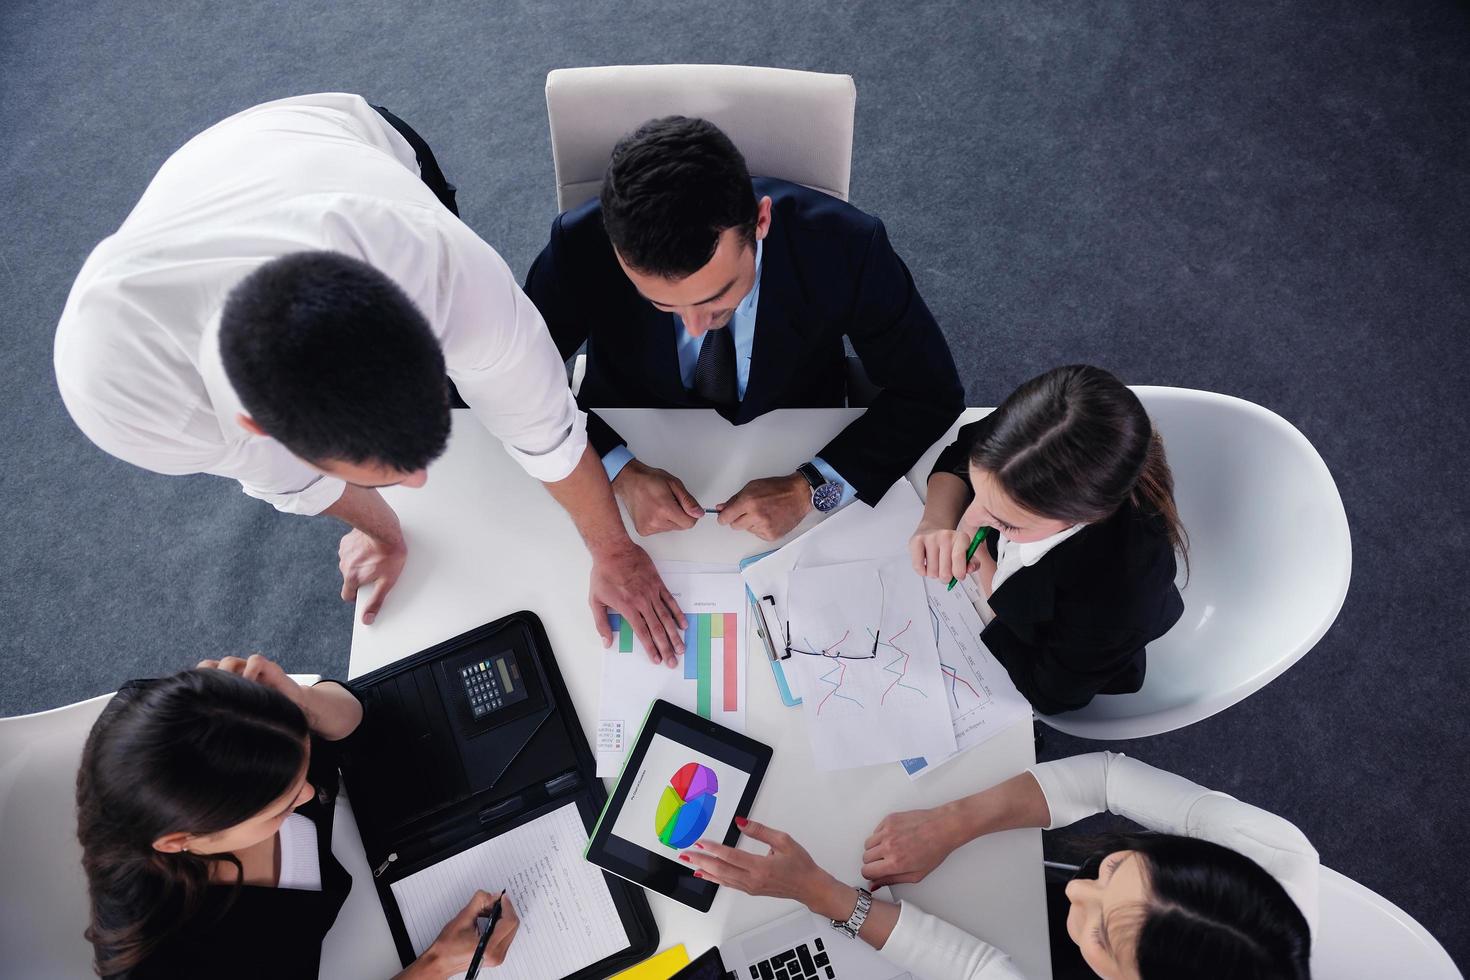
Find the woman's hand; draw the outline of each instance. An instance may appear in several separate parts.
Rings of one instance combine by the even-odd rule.
[[[931,527],[921,523],[909,541],[910,556],[914,569],[919,575],[947,582],[952,578],[963,578],[981,567],[980,548],[973,559],[966,560],[966,553],[973,539],[974,529],[959,528],[954,530]]]
[[[482,890],[477,892],[467,905],[444,927],[436,939],[414,965],[424,977],[443,978],[466,972],[481,934],[476,919],[488,915],[498,896]],[[509,897],[501,896],[502,916],[488,942],[481,962],[482,968],[494,968],[503,963],[519,925],[519,919]],[[417,975],[412,968],[401,976]]]
[[[197,665],[197,669],[216,669],[235,674],[277,691],[296,703],[306,713],[309,721],[311,716],[308,706],[307,691],[300,686],[275,662],[259,654],[252,654],[247,658],[228,656],[218,660],[202,660]]]
[[[244,659],[231,656],[216,660],[202,660],[196,666],[200,669],[217,669],[237,675],[277,691],[295,703],[306,717],[310,730],[328,740],[340,739],[354,731],[362,719],[362,707],[354,695],[339,684],[329,682],[306,688],[301,687],[275,662],[259,654],[253,654]]]
[[[950,853],[969,839],[953,806],[942,806],[937,808],[894,813],[884,818],[866,841],[861,874],[871,882],[874,890],[884,885],[919,882],[940,864]]]
[[[697,842],[694,849],[680,854],[680,859],[695,866],[697,876],[751,895],[794,899],[817,913],[833,919],[846,920],[856,904],[856,890],[844,885],[816,864],[807,851],[787,834],[748,820],[737,819],[737,825],[746,836],[770,846],[769,854],[757,855],[708,840]]]

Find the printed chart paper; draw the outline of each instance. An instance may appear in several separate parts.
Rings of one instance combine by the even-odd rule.
[[[800,678],[805,716],[815,761],[821,769],[832,770],[896,761],[917,756],[941,758],[955,752],[955,736],[923,581],[913,571],[906,556],[880,560],[793,569],[789,589],[792,656],[785,663]]]
[[[569,975],[627,947],[629,940],[600,869],[582,858],[589,839],[574,802],[391,884],[416,956],[422,954],[449,920],[459,913],[478,889],[496,892],[503,887],[520,917],[520,926],[505,963],[491,971],[497,980],[541,980]]]
[[[662,577],[686,618],[685,653],[677,668],[651,663],[628,623],[615,614],[609,617],[615,634],[612,646],[604,651],[597,744],[597,776],[617,776],[653,700],[663,699],[738,732],[744,732],[746,712],[746,602],[743,582],[737,570],[722,572],[679,572],[673,563],[659,566]]]
[[[723,840],[735,816],[735,811],[750,778],[747,772],[656,733],[639,769],[623,777],[633,779],[628,796],[611,830],[613,836],[677,864],[679,854],[700,839]]]
[[[902,765],[911,778],[915,778],[964,751],[978,745],[1014,724],[1032,718],[1032,707],[1015,687],[1004,668],[985,647],[980,637],[984,624],[965,590],[947,591],[944,583],[931,579],[923,579],[929,606],[931,626],[935,639],[957,746],[956,751],[946,756],[916,757],[902,760]]]

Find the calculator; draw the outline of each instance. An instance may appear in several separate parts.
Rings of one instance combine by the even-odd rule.
[[[459,665],[458,671],[472,718],[477,721],[506,706],[526,700],[528,693],[515,657],[507,652]]]

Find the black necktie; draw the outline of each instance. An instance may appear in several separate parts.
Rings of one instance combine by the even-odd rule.
[[[707,331],[702,342],[694,373],[694,391],[703,399],[719,407],[730,408],[738,402],[738,396],[734,341],[730,326],[721,328]]]

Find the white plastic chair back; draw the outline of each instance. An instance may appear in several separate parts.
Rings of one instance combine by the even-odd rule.
[[[1191,573],[1186,586],[1182,561],[1179,574],[1186,611],[1171,632],[1148,646],[1147,675],[1140,693],[1100,696],[1082,710],[1040,718],[1049,726],[1079,737],[1108,740],[1147,737],[1190,725],[1241,701],[1273,680],[1308,652],[1332,625],[1345,599],[1351,571],[1351,551],[1346,514],[1335,483],[1319,454],[1298,430],[1275,413],[1247,401],[1216,393],[1164,387],[1135,387],[1163,438],[1176,485],[1176,501],[1190,540]]]
[[[774,177],[800,183],[844,200],[848,197],[855,108],[855,86],[851,76],[761,67],[713,65],[653,65],[557,69],[547,75],[546,95],[559,210],[566,211],[598,195],[614,144],[647,120],[670,114],[703,118],[718,125],[742,152],[752,175]]]
[[[82,935],[89,921],[89,902],[76,833],[75,786],[81,751],[93,724],[113,695],[109,693],[86,701],[38,713],[0,719],[0,976],[42,980],[92,977],[92,948]],[[316,682],[317,675],[291,675],[304,684]]]
[[[85,877],[81,868],[81,850],[76,838],[75,781],[81,751],[91,726],[111,698],[110,693],[83,702],[30,715],[0,719],[0,870],[0,977],[77,979],[92,976],[92,948],[82,935],[90,919]]]
[[[1416,980],[1462,980],[1462,976],[1442,946],[1415,919],[1381,896],[1333,870],[1322,867],[1320,883],[1320,918],[1311,958],[1312,976],[1321,980],[1382,980],[1386,978],[1412,978]]]

